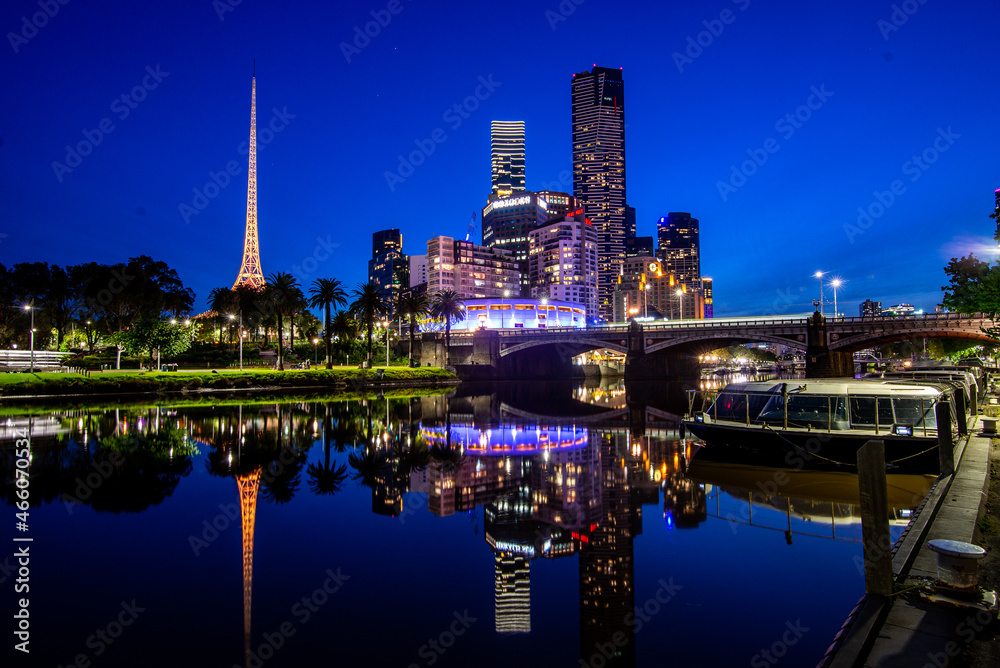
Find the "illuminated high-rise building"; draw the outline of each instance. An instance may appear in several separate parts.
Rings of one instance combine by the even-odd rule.
[[[372,258],[369,262],[369,281],[379,286],[390,305],[390,311],[394,310],[401,293],[410,287],[410,265],[409,258],[402,253],[402,236],[398,228],[373,232]]]
[[[528,233],[529,245],[529,275],[530,294],[532,298],[546,298],[583,304],[589,317],[593,319],[597,306],[597,234],[580,209],[576,214],[559,218]]]
[[[626,191],[624,86],[621,70],[595,66],[591,71],[574,74],[572,81],[572,138],[574,195],[581,200],[586,215],[592,222],[598,233],[599,255],[598,289],[600,316],[609,320],[612,314],[612,298],[616,278],[625,255],[626,221]]]
[[[702,277],[702,293],[704,304],[704,318],[709,319],[714,318],[713,301],[713,278]]]
[[[664,264],[665,271],[673,275],[683,291],[692,295],[700,295],[701,287],[700,244],[699,221],[686,212],[670,212],[667,217],[661,217],[658,222],[658,246],[657,255]],[[688,298],[686,293],[683,303],[683,318],[701,318],[705,314],[699,313],[698,300]]]
[[[528,271],[529,246],[528,235],[531,231],[546,223],[550,218],[546,199],[536,193],[523,191],[512,195],[491,200],[482,210],[482,222],[483,246],[508,251],[518,264],[520,275],[518,287],[511,295],[527,297],[529,292]]]
[[[491,121],[491,154],[492,188],[490,200],[506,197],[525,190],[525,121]]]

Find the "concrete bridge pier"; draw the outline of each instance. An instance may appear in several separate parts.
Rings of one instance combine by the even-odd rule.
[[[841,378],[854,376],[854,362],[852,353],[842,351],[830,350],[826,318],[816,311],[808,320],[807,331],[806,378]]]
[[[628,351],[626,357],[624,375],[625,380],[669,380],[696,377],[701,373],[696,354],[681,347],[674,347],[652,353],[646,353],[646,342],[642,325],[634,321],[630,323],[628,335]]]

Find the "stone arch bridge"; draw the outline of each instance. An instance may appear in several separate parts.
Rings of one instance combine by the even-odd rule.
[[[806,318],[769,317],[730,319],[711,319],[670,323],[611,325],[582,329],[566,328],[482,330],[452,333],[450,355],[446,354],[444,333],[424,333],[414,356],[423,364],[454,366],[460,377],[472,379],[567,378],[573,374],[572,358],[585,352],[606,348],[626,355],[625,378],[629,380],[688,377],[697,373],[697,357],[713,349],[750,342],[771,342],[806,350],[806,377],[817,378],[851,376],[854,372],[852,352],[876,345],[928,338],[959,338],[974,342],[997,343],[983,332],[983,328],[995,326],[993,320],[981,314],[961,314],[957,313],[832,319],[816,313]]]

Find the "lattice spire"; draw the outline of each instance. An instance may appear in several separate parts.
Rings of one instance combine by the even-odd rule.
[[[255,521],[255,509],[260,477],[260,468],[251,473],[238,475],[236,479],[239,487],[242,531],[243,561],[244,634],[244,640],[245,658],[248,666],[251,640],[251,616],[253,549]]]
[[[265,283],[260,263],[257,216],[256,153],[257,149],[256,134],[255,82],[255,75],[252,80],[251,117],[250,134],[246,226],[242,264],[236,280],[233,289],[240,285],[246,285],[255,289],[260,289],[264,287]]]

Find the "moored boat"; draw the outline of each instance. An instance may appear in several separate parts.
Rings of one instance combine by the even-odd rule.
[[[937,472],[938,402],[957,391],[952,384],[931,382],[887,380],[823,379],[819,380],[770,381],[727,385],[707,410],[693,412],[683,425],[710,448],[714,445],[740,448],[746,453],[748,462],[789,467],[805,466],[849,470],[856,468],[856,451],[868,440],[879,439],[884,442],[887,467],[920,472]],[[956,425],[955,406],[951,401],[949,425]]]

